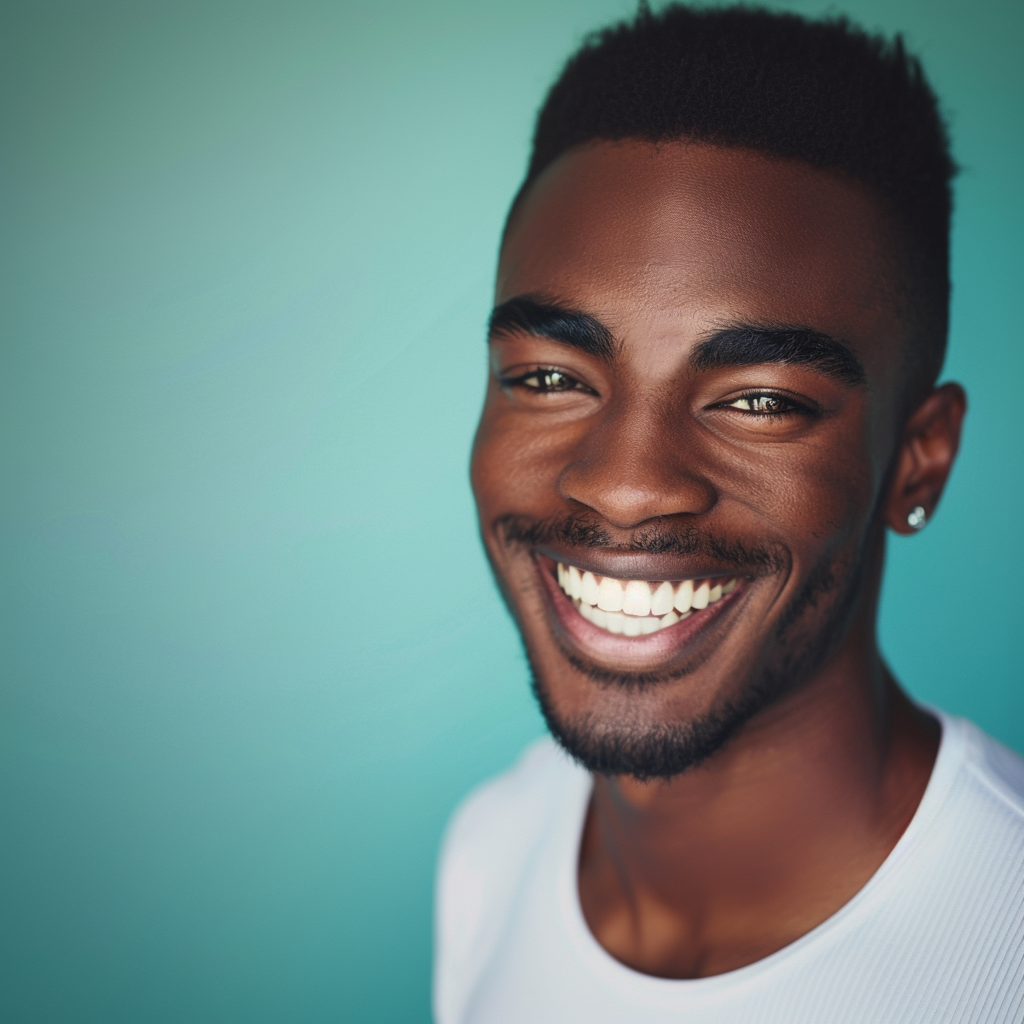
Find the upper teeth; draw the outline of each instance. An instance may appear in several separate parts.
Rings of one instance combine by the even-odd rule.
[[[650,633],[675,624],[696,610],[703,609],[734,589],[739,581],[732,577],[726,583],[687,579],[676,585],[668,581],[652,584],[646,581],[632,580],[624,581],[609,577],[599,577],[588,571],[583,573],[575,566],[557,563],[558,584],[574,601],[581,614],[594,624],[611,632],[634,636]]]

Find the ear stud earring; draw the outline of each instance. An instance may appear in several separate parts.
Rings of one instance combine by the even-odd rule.
[[[920,530],[926,525],[927,519],[927,514],[924,508],[919,505],[914,508],[907,516],[907,522],[910,527],[915,530]]]

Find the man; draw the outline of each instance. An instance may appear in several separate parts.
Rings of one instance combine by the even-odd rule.
[[[874,632],[887,529],[911,535],[933,516],[957,450],[966,397],[956,384],[935,385],[946,343],[951,160],[935,100],[912,57],[839,21],[815,22],[754,10],[669,8],[599,34],[570,61],[540,112],[529,171],[505,227],[490,334],[490,380],[471,465],[483,539],[500,588],[522,632],[538,699],[557,744],[545,740],[465,803],[449,828],[439,874],[435,1010],[439,1022],[849,1022],[1022,1021],[1024,1010],[1024,763],[969,724],[911,702],[881,659]]]

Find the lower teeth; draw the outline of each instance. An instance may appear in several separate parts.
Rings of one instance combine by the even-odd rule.
[[[652,616],[640,617],[631,616],[618,612],[607,612],[578,600],[573,603],[582,616],[595,625],[611,633],[629,636],[647,635],[676,624],[692,615],[690,611],[680,614],[672,610],[660,618]]]

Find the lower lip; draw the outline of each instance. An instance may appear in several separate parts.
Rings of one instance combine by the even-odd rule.
[[[695,611],[682,621],[652,634],[630,637],[611,633],[584,619],[571,600],[558,585],[546,563],[551,561],[544,556],[537,556],[535,560],[553,605],[559,623],[580,650],[610,662],[644,664],[663,663],[688,645],[728,607],[732,605],[743,589],[742,580],[734,590],[703,610]]]

